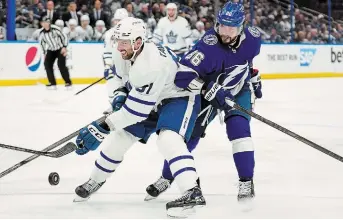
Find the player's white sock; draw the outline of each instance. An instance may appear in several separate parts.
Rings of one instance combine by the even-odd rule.
[[[93,170],[91,175],[91,179],[92,179],[99,183],[104,182],[115,170],[119,166],[123,159],[124,155],[127,151],[138,139],[129,133],[123,130],[114,131],[109,134],[101,144],[102,148],[100,152],[100,156],[95,162],[95,166]]]
[[[157,142],[160,151],[165,158],[168,162],[170,166],[171,171],[180,190],[184,192],[198,185],[196,181],[198,178],[195,168],[195,164],[194,160],[192,156],[188,150],[186,145],[182,136],[173,131],[168,130],[164,130],[160,132]]]

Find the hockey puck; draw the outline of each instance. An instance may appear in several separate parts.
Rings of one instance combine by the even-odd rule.
[[[58,185],[60,180],[59,174],[57,172],[53,172],[49,174],[49,178],[48,178],[50,185]]]

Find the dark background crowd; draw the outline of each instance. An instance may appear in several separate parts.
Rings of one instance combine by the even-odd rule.
[[[76,21],[83,15],[87,14],[90,18],[90,24],[93,28],[97,20],[103,20],[107,29],[112,26],[111,21],[115,12],[119,8],[126,8],[130,16],[138,17],[144,20],[152,32],[160,18],[166,16],[165,6],[169,2],[177,3],[179,16],[185,17],[189,22],[193,29],[199,29],[199,20],[201,25],[206,30],[212,27],[215,21],[215,15],[218,10],[226,1],[222,0],[116,0],[74,0],[75,4],[70,4],[71,0],[53,0],[54,5],[48,4],[47,0],[15,0],[17,9],[16,24],[16,28],[40,28],[39,21],[47,9],[54,9],[54,20],[61,19],[66,22],[75,15]],[[267,43],[316,43],[320,44],[327,43],[343,43],[343,0],[332,0],[332,17],[328,17],[328,6],[327,1],[319,0],[306,0],[310,3],[305,7],[295,4],[293,18],[293,29],[292,31],[290,5],[289,0],[254,0],[253,11],[251,7],[250,2],[245,0],[246,18],[247,25],[253,24],[258,27],[262,34],[263,41]],[[6,0],[0,0],[0,40],[5,38],[4,30],[6,23]]]

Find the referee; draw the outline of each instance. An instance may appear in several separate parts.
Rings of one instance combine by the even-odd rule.
[[[45,59],[44,64],[47,75],[49,82],[47,86],[48,89],[56,89],[56,80],[54,75],[53,66],[56,59],[58,59],[58,67],[61,73],[63,79],[65,82],[66,89],[71,88],[72,84],[70,77],[68,68],[66,66],[66,57],[67,53],[68,39],[66,35],[60,30],[58,26],[52,25],[50,23],[50,19],[46,16],[42,18],[42,24],[43,28],[39,35],[39,41],[43,51],[45,55]]]

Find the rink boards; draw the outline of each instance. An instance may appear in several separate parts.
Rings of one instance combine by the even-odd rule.
[[[264,79],[306,78],[327,77],[343,77],[343,45],[323,45],[301,44],[263,44],[261,50],[260,54],[254,61],[254,67],[259,69]],[[39,44],[35,42],[18,42],[12,43],[4,42],[0,42],[0,86],[30,85],[34,85],[47,82],[44,67],[44,57],[41,52]],[[103,76],[103,65],[102,54],[104,45],[101,43],[71,43],[69,47],[69,54],[67,63],[70,67],[70,72],[74,84],[87,84],[95,81]],[[62,82],[58,69],[55,67],[58,83]]]

